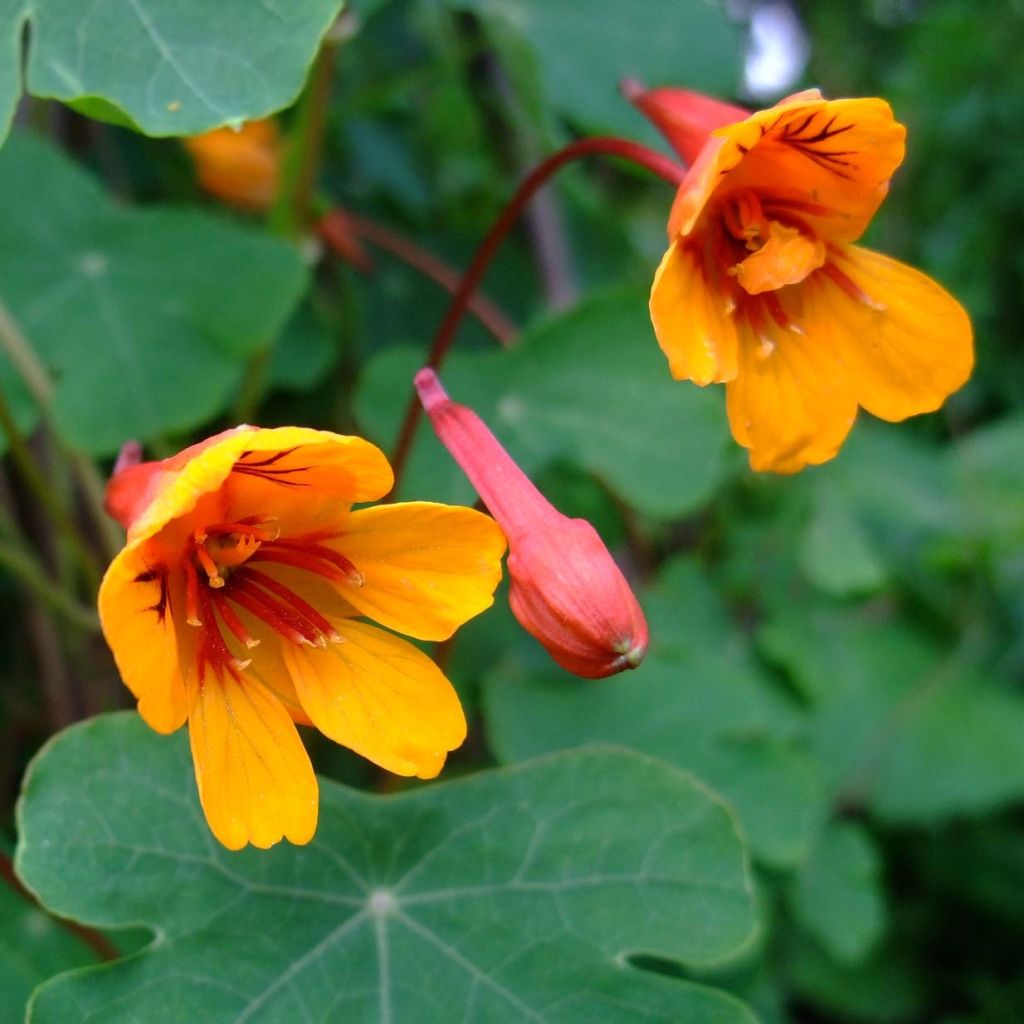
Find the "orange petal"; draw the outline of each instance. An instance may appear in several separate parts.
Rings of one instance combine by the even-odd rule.
[[[422,640],[443,640],[452,635],[456,628],[490,606],[502,573],[501,561],[506,545],[504,534],[492,518],[472,509],[424,502],[413,502],[379,506],[356,511],[346,520],[344,536],[329,544],[345,555],[365,578],[364,586],[343,586],[342,594],[358,611],[388,627]]]
[[[122,679],[138,700],[138,710],[149,726],[158,732],[171,733],[183,725],[187,715],[184,684],[179,666],[178,643],[168,586],[158,571],[159,566],[148,562],[145,549],[134,546],[125,549],[116,557],[106,572],[99,593],[99,611],[103,632],[113,654]]]
[[[968,379],[973,365],[972,327],[964,308],[930,277],[889,257],[859,247],[845,246],[831,249],[830,258],[839,275],[815,274],[806,283],[805,316],[831,325],[832,344],[840,343],[857,399],[866,410],[886,420],[896,421],[912,415],[935,410]]]
[[[764,244],[733,269],[738,282],[748,294],[757,294],[800,282],[825,262],[825,244],[815,237],[809,236],[796,229],[771,221],[769,227],[769,238]]]
[[[861,235],[887,192],[889,178],[903,160],[905,128],[894,120],[889,104],[878,98],[826,100],[811,90],[750,116],[746,120],[717,129],[680,187],[670,222],[670,231],[688,235],[712,194],[754,188],[769,211],[773,201],[796,209],[816,234],[842,241],[852,241]]]
[[[376,499],[389,491],[394,479],[383,452],[362,438],[297,427],[266,429],[243,427],[221,434],[215,442],[195,447],[195,454],[186,451],[165,463],[161,482],[148,506],[130,528],[129,538],[135,540],[154,535],[171,521],[191,513],[202,499],[214,496],[241,515],[259,512],[273,515],[279,505],[312,524],[325,517],[336,519],[338,506]]]
[[[218,840],[229,849],[239,849],[249,843],[265,849],[285,837],[295,844],[309,843],[317,826],[318,794],[316,778],[295,727],[282,705],[256,681],[208,674],[202,684],[193,677],[188,678],[190,740],[200,798],[209,826]]]
[[[737,374],[738,344],[737,326],[730,311],[733,301],[727,292],[716,290],[708,280],[699,251],[692,246],[677,242],[670,245],[655,275],[650,298],[650,310],[657,341],[668,359],[672,376],[676,379],[689,379],[700,385],[731,380]]]
[[[326,735],[395,774],[431,778],[438,774],[448,753],[462,743],[466,734],[465,718],[453,687],[429,657],[407,642],[373,626],[349,620],[338,620],[335,624],[345,641],[323,649],[286,646],[284,655],[303,706],[316,726]]]
[[[846,382],[846,369],[825,328],[799,320],[807,333],[801,335],[770,322],[763,329],[764,338],[756,337],[751,329],[741,340],[739,373],[727,386],[727,407],[732,434],[738,443],[749,449],[750,466],[753,470],[792,474],[809,464],[819,464],[834,457],[854,422],[858,405]]]

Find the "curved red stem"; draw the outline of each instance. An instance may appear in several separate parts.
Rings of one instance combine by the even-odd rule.
[[[452,343],[470,300],[480,283],[495,253],[522,211],[538,189],[561,167],[581,157],[599,155],[618,157],[645,168],[675,186],[680,185],[687,170],[682,164],[640,144],[613,137],[593,137],[575,141],[553,154],[537,165],[521,183],[479,246],[450,303],[435,337],[425,365],[438,369]],[[421,406],[414,391],[408,406],[392,457],[395,481],[391,494],[395,494],[412,446],[421,415]]]

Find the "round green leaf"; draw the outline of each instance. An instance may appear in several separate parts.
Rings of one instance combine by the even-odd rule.
[[[863,960],[879,942],[886,928],[886,912],[882,887],[880,855],[869,833],[859,824],[852,822],[830,822],[822,830],[813,845],[809,856],[796,875],[793,896],[794,910],[801,924],[841,963],[855,963]]]
[[[197,803],[185,735],[158,737],[130,712],[99,717],[65,731],[45,748],[29,769],[19,810],[18,873],[54,912],[108,928],[145,924],[159,937],[148,948],[111,966],[59,976],[36,993],[30,1021],[179,1022],[183,1020],[250,1021],[343,1020],[348,1022],[415,1021],[687,1022],[695,1024],[754,1024],[749,1011],[725,993],[632,967],[631,953],[696,964],[718,961],[750,942],[754,926],[749,874],[733,820],[725,808],[693,779],[660,762],[621,750],[591,749],[388,797],[374,797],[322,780],[319,834],[310,846],[227,852],[213,841]]]
[[[296,98],[321,39],[341,9],[343,0],[215,0],[97,0],[91,3],[70,3],[65,0],[9,0],[0,11],[0,35],[6,40],[6,53],[0,63],[0,142],[6,134],[21,88],[19,47],[26,22],[30,26],[25,88],[33,95],[61,100],[102,119],[132,126],[152,136],[187,135],[264,116],[288,105]]]
[[[627,77],[642,79],[652,85],[676,84],[731,96],[738,86],[741,67],[740,33],[728,20],[721,5],[700,0],[631,0],[627,6],[616,0],[560,0],[556,3],[539,0],[448,0],[457,8],[477,11],[529,42],[535,57],[545,102],[585,127],[638,133],[643,121],[618,94],[618,81]]]
[[[144,440],[197,427],[225,408],[249,357],[269,344],[302,295],[308,274],[293,245],[209,214],[179,209],[134,209],[114,204],[93,179],[53,148],[30,135],[18,135],[0,153],[0,294],[28,339],[58,381],[52,405],[56,424],[71,445],[98,455],[112,454],[128,436]],[[6,390],[16,376],[8,362],[0,357],[0,385]]]

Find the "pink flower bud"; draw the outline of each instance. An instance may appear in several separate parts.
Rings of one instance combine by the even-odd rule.
[[[626,78],[620,85],[623,95],[639,109],[657,128],[687,164],[692,164],[714,130],[724,125],[744,120],[750,114],[747,110],[692,91],[670,87],[647,90],[641,83]]]
[[[417,373],[414,385],[440,439],[466,474],[507,536],[509,545],[510,607],[521,626],[537,639],[559,665],[580,677],[600,678],[638,666],[646,654],[649,628],[632,590],[590,522],[565,517],[546,500],[472,409],[452,403],[433,370],[426,368]]]

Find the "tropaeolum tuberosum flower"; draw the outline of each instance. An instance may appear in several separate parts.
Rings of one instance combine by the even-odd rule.
[[[238,128],[224,127],[196,136],[184,138],[184,144],[193,159],[199,184],[207,192],[226,202],[244,209],[260,212],[268,209],[274,201],[279,183],[281,162],[281,143],[276,122],[269,119],[249,121]]]
[[[881,98],[824,100],[816,89],[801,93],[754,114],[684,92],[662,89],[630,96],[689,160],[702,133],[705,140],[677,194],[668,225],[670,244],[654,279],[650,307],[656,335],[676,379],[726,383],[728,416],[734,439],[748,450],[752,469],[789,473],[833,458],[852,427],[859,406],[890,422],[934,410],[968,379],[974,358],[969,318],[958,302],[929,277],[891,258],[852,244],[862,235],[887,192],[890,178],[903,159],[905,131]]]
[[[122,468],[108,488],[108,510],[129,529],[125,547],[112,563],[101,585],[99,602],[103,631],[145,721],[158,732],[171,733],[187,721],[200,799],[212,832],[227,848],[311,840],[317,824],[317,782],[294,723],[308,724],[388,770],[404,776],[433,777],[465,736],[466,724],[457,695],[434,661],[389,629],[423,640],[446,640],[457,627],[492,604],[506,538],[492,519],[472,509],[420,502],[351,509],[352,504],[380,499],[393,485],[391,468],[379,449],[359,438],[302,428],[239,427],[209,439],[169,459]]]

